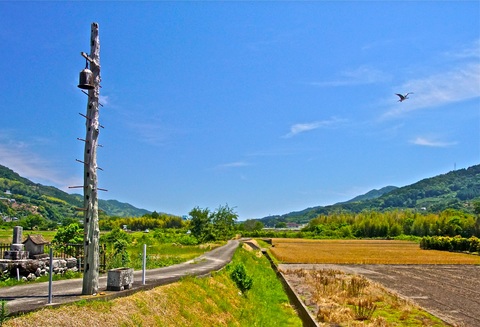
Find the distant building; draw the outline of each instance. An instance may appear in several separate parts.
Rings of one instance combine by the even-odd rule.
[[[287,228],[292,229],[297,229],[302,225],[295,223],[291,222],[287,222],[286,224]]]

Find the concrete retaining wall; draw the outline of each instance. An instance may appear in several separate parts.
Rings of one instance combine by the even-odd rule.
[[[291,303],[295,308],[299,316],[303,322],[303,326],[310,327],[318,327],[319,325],[311,314],[308,309],[301,300],[298,295],[285,278],[281,272],[279,272],[277,265],[273,261],[268,252],[264,249],[262,249],[262,252],[267,258],[270,262],[272,267],[276,273],[278,278],[282,283]]]

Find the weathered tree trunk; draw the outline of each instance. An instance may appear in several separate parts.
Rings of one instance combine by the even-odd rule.
[[[99,265],[99,237],[98,212],[97,163],[96,159],[97,145],[97,141],[99,133],[99,114],[98,107],[99,103],[100,75],[100,48],[98,28],[98,23],[92,23],[91,28],[91,51],[88,59],[90,62],[90,70],[92,71],[94,80],[94,89],[88,90],[88,99],[86,119],[86,133],[84,159],[84,207],[85,211],[84,220],[84,273],[82,294],[87,295],[92,295],[97,293],[98,289]]]

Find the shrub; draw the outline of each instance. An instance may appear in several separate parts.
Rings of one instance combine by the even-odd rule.
[[[183,235],[178,239],[178,243],[182,245],[196,245],[199,243],[197,239],[192,235]]]
[[[0,300],[0,327],[4,325],[3,324],[8,318],[8,312],[6,307],[7,301],[5,300]]]
[[[445,236],[428,236],[422,238],[420,242],[420,249],[430,249],[446,251],[458,251],[463,252],[467,251],[472,252],[480,252],[480,241],[477,237],[473,236],[469,238],[464,238],[460,236],[451,237]]]
[[[245,265],[242,263],[237,263],[232,269],[231,273],[230,274],[231,279],[235,282],[237,286],[241,291],[243,293],[244,293],[250,289],[253,285],[253,280],[251,276],[247,275],[246,268],[245,270]]]
[[[358,320],[370,320],[377,307],[375,303],[370,299],[359,299],[357,303],[354,305],[355,319]]]

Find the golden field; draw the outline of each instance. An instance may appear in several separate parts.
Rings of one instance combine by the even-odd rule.
[[[318,263],[341,264],[480,264],[480,256],[468,254],[433,250],[422,250],[418,243],[408,241],[386,240],[318,240],[296,239],[272,239],[272,246],[269,250],[275,258],[283,263]]]

